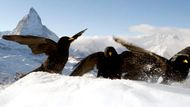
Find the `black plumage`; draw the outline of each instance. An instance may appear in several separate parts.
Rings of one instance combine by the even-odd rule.
[[[117,75],[117,78],[122,78],[135,80],[139,80],[150,81],[148,80],[154,81],[158,79],[159,77],[163,75],[162,71],[160,70],[165,70],[166,72],[167,66],[166,68],[167,64],[166,64],[168,60],[160,56],[145,50],[139,47],[135,46],[131,44],[127,44],[132,51],[125,51],[120,54],[115,54],[114,60],[112,61],[104,60],[106,59],[105,55],[106,51],[104,52],[100,52],[94,53],[88,56],[80,62],[76,68],[71,74],[71,76],[81,76],[86,73],[93,69],[96,64],[98,69],[98,77],[99,75],[99,74],[104,75],[104,74],[109,75],[113,75],[115,74],[111,71],[115,71]],[[111,48],[117,53],[113,47]]]
[[[128,49],[128,51],[125,51],[120,54],[117,54],[117,53],[113,47],[112,48],[116,53],[114,59],[115,60],[110,61],[105,57],[105,53],[107,53],[107,51],[94,53],[88,56],[79,63],[76,68],[71,74],[71,76],[81,76],[86,73],[93,69],[94,66],[97,65],[98,71],[98,76],[102,76],[106,78],[113,78],[114,76],[117,78],[122,78],[127,79],[144,81],[151,82],[157,82],[159,81],[166,84],[170,82],[171,81],[182,81],[186,79],[188,75],[190,66],[189,61],[190,63],[190,57],[189,59],[190,51],[190,47],[188,47],[182,50],[176,54],[170,59],[169,60],[157,54],[134,45],[130,43],[124,41],[118,38],[114,38],[114,40],[122,45]]]
[[[1,38],[8,40],[17,42],[24,45],[29,45],[27,46],[31,48],[33,54],[38,54],[45,53],[48,57],[42,65],[38,68],[28,73],[39,71],[42,71],[52,73],[57,73],[61,74],[64,67],[68,59],[69,55],[69,48],[71,43],[80,36],[86,31],[86,29],[78,33],[71,37],[61,37],[57,43],[52,40],[47,38],[34,36],[30,35],[5,35]]]
[[[157,81],[161,76],[163,80],[162,81],[163,83],[167,83],[170,81],[182,81],[186,79],[188,75],[190,66],[189,62],[190,60],[189,56],[190,54],[190,47],[188,47],[179,52],[170,59],[169,60],[152,52],[149,51],[134,45],[126,42],[118,38],[114,38],[114,40],[122,45],[128,49],[130,50],[122,53],[122,60],[123,58],[122,66],[123,78],[127,79],[138,80],[142,80],[154,82],[158,82]]]
[[[94,53],[90,55],[85,58],[80,62],[79,63],[76,68],[71,74],[71,76],[81,76],[86,73],[93,69],[96,64],[98,69],[98,77],[99,75],[99,74],[104,75],[104,74],[109,75],[114,75],[113,72],[113,71],[117,73],[114,74],[117,74],[117,78],[121,78],[137,80],[144,80],[148,81],[151,78],[152,80],[158,77],[151,77],[147,74],[151,69],[155,75],[161,76],[162,74],[160,69],[167,69],[164,62],[168,60],[167,59],[163,60],[159,60],[160,58],[159,56],[155,57],[155,56],[143,51],[144,52],[132,51],[125,51],[120,54],[115,54],[114,60],[112,61],[104,60],[106,59],[105,54],[108,47],[105,50],[105,52],[100,52]],[[158,68],[157,71],[154,71],[154,68]],[[114,48],[112,46],[112,49],[116,52]],[[157,65],[153,64],[153,63],[157,62]],[[104,64],[107,63],[107,65]]]
[[[121,74],[120,63],[121,61],[119,56],[116,51],[113,47],[107,47],[104,52],[97,52],[90,55],[85,58],[77,65],[76,69],[72,72],[70,76],[81,76],[86,73],[93,69],[95,64],[98,70],[97,77],[101,77],[113,79],[119,79],[121,78]]]

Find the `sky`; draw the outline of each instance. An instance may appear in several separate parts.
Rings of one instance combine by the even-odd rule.
[[[137,33],[141,31],[143,25],[145,25],[145,29],[147,26],[158,27],[165,27],[185,29],[190,29],[190,24],[187,22],[190,22],[190,16],[189,12],[190,8],[190,0],[0,0],[0,31],[11,30],[15,28],[18,22],[22,17],[28,13],[30,8],[33,7],[38,13],[42,19],[42,23],[48,27],[51,30],[58,35],[70,35],[75,33],[83,29],[88,28],[87,32],[84,33],[89,36],[100,35],[112,36],[115,35],[132,35]]]

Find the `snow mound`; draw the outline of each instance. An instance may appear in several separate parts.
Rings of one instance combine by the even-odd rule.
[[[16,82],[12,85],[1,91],[0,92],[0,103],[1,107],[47,107],[90,107],[134,107],[164,107],[168,106],[175,107],[189,107],[190,103],[189,100],[190,90],[183,88],[177,88],[172,86],[168,86],[157,84],[152,84],[127,80],[120,80],[100,79],[81,77],[74,77],[64,76],[56,74],[52,74],[41,72],[33,73],[20,80]]]

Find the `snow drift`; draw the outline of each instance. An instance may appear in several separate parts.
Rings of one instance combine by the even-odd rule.
[[[33,73],[22,79],[18,81],[4,90],[0,94],[0,103],[1,107],[11,107],[15,106],[22,107],[78,107],[121,107],[164,107],[168,106],[175,107],[189,107],[190,93],[189,89],[179,88],[157,84],[150,84],[146,83],[127,80],[117,80],[101,79],[82,77],[72,77],[64,76],[53,74],[39,72],[37,73]]]

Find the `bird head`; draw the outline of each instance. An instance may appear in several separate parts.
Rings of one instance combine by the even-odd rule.
[[[69,37],[65,36],[60,38],[58,42],[58,46],[62,46],[65,45],[63,46],[67,45],[70,46],[70,42],[71,43],[85,32],[87,29],[83,30],[74,35],[75,36]]]
[[[75,39],[71,37],[63,36],[65,37],[61,37],[58,42],[58,44],[69,44]]]
[[[189,73],[190,63],[190,59],[189,55],[185,54],[178,54],[176,55],[170,59],[170,60],[174,67],[175,68],[179,70],[188,71]]]
[[[113,48],[115,47],[110,47],[112,46],[105,48],[105,49],[104,53],[106,57],[113,57],[117,55],[118,55],[115,49]]]

